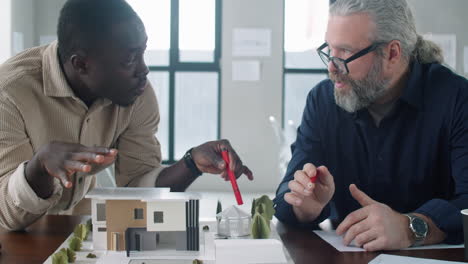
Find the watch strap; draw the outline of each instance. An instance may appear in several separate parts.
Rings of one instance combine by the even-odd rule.
[[[201,175],[202,175],[202,173],[198,168],[195,163],[192,156],[192,152],[193,148],[190,148],[185,154],[183,158],[186,166],[191,172],[192,174],[192,176],[197,177]]]

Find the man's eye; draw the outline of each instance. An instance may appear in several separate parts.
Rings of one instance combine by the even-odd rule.
[[[134,55],[131,56],[126,60],[124,64],[128,66],[132,66],[131,65],[135,64],[136,60],[136,56]]]

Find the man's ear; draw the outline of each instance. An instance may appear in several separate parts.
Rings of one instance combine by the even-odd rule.
[[[402,56],[401,42],[398,40],[392,40],[392,41],[388,43],[385,52],[385,58],[388,62],[389,66],[391,67],[400,63]]]
[[[88,72],[89,64],[88,57],[82,52],[76,52],[75,54],[71,55],[70,60],[72,66],[75,71],[80,74],[87,74]]]

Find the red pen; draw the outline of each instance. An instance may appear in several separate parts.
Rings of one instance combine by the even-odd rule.
[[[241,194],[237,184],[236,178],[233,171],[230,168],[230,161],[229,157],[228,152],[227,150],[222,150],[221,155],[222,153],[222,157],[226,164],[227,173],[231,183],[238,205],[242,205],[243,203]]]
[[[310,180],[313,184],[314,183],[316,182],[319,175],[319,170],[316,170],[316,175],[315,176],[310,178]]]

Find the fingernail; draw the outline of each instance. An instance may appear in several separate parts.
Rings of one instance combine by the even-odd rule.
[[[306,194],[310,194],[311,193],[308,189],[304,189],[304,193]]]

